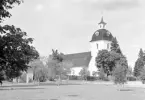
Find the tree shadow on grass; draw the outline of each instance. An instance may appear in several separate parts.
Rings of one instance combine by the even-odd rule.
[[[0,88],[0,92],[2,90],[31,90],[42,89],[46,89],[44,88]]]
[[[54,83],[40,83],[39,85],[37,84],[26,84],[22,85],[20,84],[16,84],[8,86],[2,86],[0,87],[1,90],[1,87],[3,88],[12,87],[30,87],[43,86],[56,86],[59,84]],[[69,84],[63,83],[61,83],[58,85],[82,85],[80,84],[76,83],[78,84],[74,83],[76,84],[72,83],[67,83]]]
[[[78,97],[80,95],[76,95],[75,94],[71,95],[67,95],[70,97]]]
[[[118,89],[118,91],[135,91],[132,89]]]

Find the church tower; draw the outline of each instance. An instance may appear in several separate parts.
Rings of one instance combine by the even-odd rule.
[[[111,41],[113,37],[111,33],[106,29],[105,28],[105,27],[107,23],[104,22],[103,18],[102,16],[100,23],[98,23],[98,30],[95,31],[90,42],[91,48],[91,58],[88,69],[90,71],[90,75],[91,77],[94,71],[96,71],[94,72],[98,71],[97,67],[96,66],[96,62],[95,60],[97,56],[99,50],[104,50],[102,49],[110,50]]]

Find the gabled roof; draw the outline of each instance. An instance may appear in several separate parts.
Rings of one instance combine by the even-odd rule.
[[[91,57],[91,52],[82,52],[84,53],[80,53],[68,54],[64,56],[64,60],[71,61],[73,65],[73,67],[88,67]]]

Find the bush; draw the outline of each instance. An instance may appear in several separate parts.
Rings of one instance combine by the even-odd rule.
[[[126,80],[127,67],[125,66],[121,66],[123,65],[118,64],[114,70],[113,72],[114,80],[113,80],[115,84],[122,84],[126,83],[127,79]]]
[[[136,81],[137,80],[136,77],[132,76],[127,76],[127,80],[130,81]]]
[[[51,81],[55,81],[56,80],[52,77],[51,77],[47,80]]]
[[[109,81],[109,80],[104,72],[103,68],[101,68],[98,73],[99,80],[108,81]]]
[[[90,81],[95,81],[96,79],[96,77],[92,76],[87,76],[87,80]]]
[[[73,80],[78,80],[78,76],[72,75],[68,77],[70,78],[68,79]]]

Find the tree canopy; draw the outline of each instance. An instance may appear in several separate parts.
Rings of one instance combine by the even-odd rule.
[[[134,72],[134,76],[139,77],[141,75],[141,71],[142,71],[145,64],[145,58],[144,53],[142,49],[140,49],[138,56],[138,58],[135,63]]]
[[[111,75],[112,72],[115,67],[115,66],[118,60],[119,61],[121,57],[121,55],[115,52],[106,50],[102,50],[98,52],[98,56],[96,58],[96,62],[97,66],[99,69],[102,68],[104,69],[104,72],[108,75],[106,76]]]
[[[111,46],[110,50],[111,49],[110,51],[106,50],[107,49],[101,50],[99,51],[97,56],[96,59],[96,65],[98,68],[99,69],[104,70],[102,71],[108,75],[106,76],[111,75],[112,75],[112,71],[115,69],[117,64],[120,64],[117,66],[128,66],[127,60],[126,58],[122,53],[119,45],[116,38],[113,38],[112,43],[111,41]]]
[[[119,45],[117,39],[115,38],[117,37],[113,38],[111,44],[111,49],[110,47],[111,51],[113,51],[117,53],[122,54],[122,52]]]
[[[0,72],[1,76],[6,77],[9,79],[11,79],[20,76],[22,71],[26,71],[28,69],[29,65],[28,65],[30,61],[31,61],[38,58],[39,56],[39,54],[35,48],[35,47],[32,46],[33,40],[33,39],[28,37],[26,32],[25,32],[19,28],[18,28],[13,25],[0,25],[0,59]],[[2,23],[5,18],[8,18],[12,16],[9,11],[9,9],[11,9],[16,5],[18,5],[22,3],[24,1],[20,0],[0,0],[0,24]]]
[[[20,0],[0,0],[0,24],[2,22],[4,18],[9,17],[11,17],[11,15],[9,11],[10,8],[11,10],[14,6],[14,5],[18,4],[18,5],[22,3],[24,1]]]
[[[9,78],[13,78],[19,76],[21,71],[26,71],[29,66],[28,67],[28,63],[34,59],[37,59],[39,57],[39,53],[37,51],[31,44],[33,43],[33,39],[28,37],[26,32],[23,31],[19,28],[17,28],[13,25],[6,25],[2,27],[3,29],[2,35],[0,35],[0,70],[5,72],[5,75]]]

